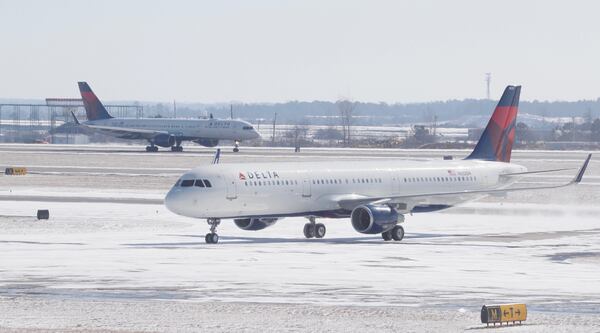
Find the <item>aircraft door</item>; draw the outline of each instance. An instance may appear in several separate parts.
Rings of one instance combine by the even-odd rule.
[[[302,197],[309,198],[307,197],[311,197],[312,193],[311,192],[311,183],[309,179],[303,179],[302,186]]]
[[[226,198],[232,200],[237,198],[237,178],[230,175],[226,177],[227,186],[226,193]]]
[[[401,185],[400,178],[398,174],[392,176],[391,189],[392,193],[396,194],[399,193],[400,193],[401,189],[400,187]]]

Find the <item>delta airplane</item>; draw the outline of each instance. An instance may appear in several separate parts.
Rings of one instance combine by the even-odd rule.
[[[78,82],[79,88],[87,115],[87,121],[80,123],[73,113],[72,114],[76,124],[83,126],[102,133],[124,139],[146,139],[149,143],[145,151],[152,152],[158,151],[158,146],[167,148],[171,146],[171,151],[178,152],[183,152],[182,141],[192,141],[205,147],[214,147],[218,145],[219,140],[233,140],[235,144],[233,151],[238,153],[240,141],[259,138],[260,134],[256,131],[250,123],[241,120],[207,119],[145,118],[138,119],[134,118],[113,118],[107,111],[86,82]]]
[[[289,163],[237,164],[218,164],[218,151],[213,164],[196,168],[184,174],[166,195],[165,204],[170,211],[187,217],[207,219],[211,231],[205,237],[206,243],[217,243],[219,239],[216,229],[222,219],[234,219],[234,223],[243,230],[260,230],[270,226],[283,217],[304,216],[310,221],[304,226],[304,237],[309,238],[323,238],[327,228],[321,223],[316,223],[316,217],[349,218],[354,229],[362,234],[381,234],[383,239],[399,241],[404,238],[404,229],[401,225],[406,214],[437,211],[488,195],[501,195],[507,192],[557,188],[580,183],[591,158],[590,153],[573,180],[565,184],[533,187],[509,187],[523,175],[566,170],[562,169],[529,171],[525,167],[510,163],[521,86],[507,86],[487,126],[472,153],[463,160],[435,160],[427,161],[393,160]]]

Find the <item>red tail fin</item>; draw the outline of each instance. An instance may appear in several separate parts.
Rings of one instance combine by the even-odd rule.
[[[521,86],[507,86],[491,118],[480,139],[472,153],[466,159],[478,159],[495,161],[510,162],[512,147],[514,142],[519,99]]]
[[[79,87],[88,120],[92,120],[107,119],[113,118],[107,111],[103,105],[96,96],[86,82],[78,82]]]

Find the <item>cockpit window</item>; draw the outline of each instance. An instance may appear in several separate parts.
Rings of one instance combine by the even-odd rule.
[[[200,187],[205,187],[204,183],[201,179],[197,179],[196,181],[195,179],[195,186]]]
[[[243,126],[243,130],[252,130],[253,128],[253,126]]]
[[[181,181],[181,186],[184,187],[190,187],[194,185],[194,180],[192,179],[186,179]]]
[[[209,180],[204,180],[204,182],[205,186],[209,188],[212,187],[212,186]]]

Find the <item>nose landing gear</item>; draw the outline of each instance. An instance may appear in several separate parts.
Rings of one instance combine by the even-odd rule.
[[[217,226],[220,224],[220,219],[212,218],[211,219],[207,219],[207,223],[209,224],[210,228],[210,233],[207,233],[205,237],[205,242],[208,244],[214,244],[218,243],[219,237],[216,231]]]
[[[233,152],[235,153],[239,152],[239,146],[240,142],[236,140],[235,142],[234,140],[234,145]]]

